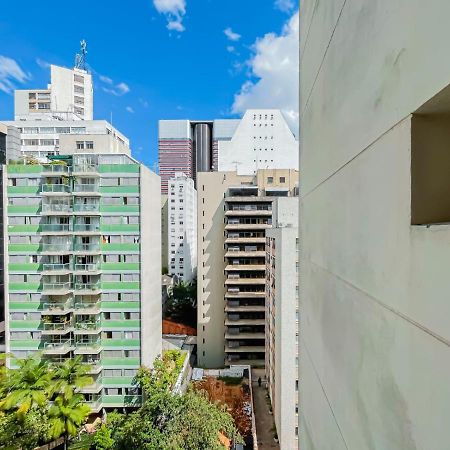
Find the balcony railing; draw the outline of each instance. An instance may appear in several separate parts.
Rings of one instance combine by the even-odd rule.
[[[99,189],[99,185],[94,183],[90,184],[89,183],[87,184],[75,184],[73,188],[73,192],[97,192]]]
[[[94,283],[74,283],[74,289],[77,290],[96,290],[100,288],[100,282],[96,282]]]
[[[98,302],[91,302],[83,303],[79,302],[75,303],[75,309],[78,310],[90,310],[94,311],[98,310],[100,306],[100,302],[96,301]]]
[[[69,172],[69,167],[65,165],[61,164],[47,164],[49,165],[44,165],[43,170],[43,172],[52,173],[57,173],[68,174]]]
[[[87,350],[97,350],[99,349],[101,345],[101,341],[99,340],[93,341],[89,340],[87,341],[77,341],[74,345],[78,348],[76,349]]]
[[[74,264],[74,270],[77,271],[87,271],[87,272],[91,271],[95,271],[100,269],[100,263],[90,263],[86,264]]]
[[[58,244],[49,243],[46,243],[42,244],[42,251],[45,252],[50,252],[69,251],[71,248],[70,243]]]
[[[70,264],[68,263],[44,263],[43,266],[43,270],[46,271],[53,271],[70,270]]]
[[[62,323],[45,323],[44,321],[43,326],[43,330],[46,331],[65,331],[72,327],[74,325],[70,322]]]
[[[50,342],[44,342],[44,350],[62,350],[67,349],[72,345],[72,341],[70,340],[64,340],[66,341]]]
[[[41,186],[41,192],[46,193],[69,193],[70,191],[70,186],[63,184],[45,184]]]
[[[99,223],[96,223],[92,224],[74,224],[74,228],[73,226],[74,231],[89,232],[99,231],[100,229],[100,225]]]
[[[45,204],[45,202],[42,206],[42,211],[45,212],[72,212],[72,206],[69,204],[59,203]]]
[[[66,290],[71,288],[71,283],[69,282],[59,282],[57,283],[44,283],[43,286],[43,290],[52,290],[50,291],[57,290]]]
[[[97,172],[98,170],[98,166],[95,164],[76,164],[75,166],[74,164],[72,171],[75,172],[81,172],[88,173]]]
[[[57,232],[61,232],[70,231],[70,225],[68,224],[41,224],[41,230],[44,231]]]
[[[86,204],[74,204],[74,211],[79,212],[95,212],[99,211],[99,203],[88,203]]]
[[[86,331],[93,330],[98,330],[100,327],[101,323],[100,321],[96,321],[94,322],[77,322],[75,325],[76,330],[88,330]]]
[[[57,311],[61,311],[61,312],[69,309],[72,308],[73,304],[70,300],[69,301],[63,302],[52,302],[44,303],[43,306],[43,311],[53,311],[51,312]]]
[[[97,243],[75,243],[74,246],[74,250],[77,251],[97,251],[100,249],[100,245],[97,241]]]

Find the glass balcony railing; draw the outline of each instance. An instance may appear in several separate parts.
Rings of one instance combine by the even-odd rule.
[[[74,289],[77,290],[95,290],[100,289],[100,282],[93,282],[91,283],[74,283]]]
[[[91,271],[95,271],[100,269],[100,263],[90,263],[86,264],[74,264],[74,270],[77,271],[87,271],[87,272]]]
[[[70,225],[68,224],[41,224],[40,226],[42,231],[55,232],[65,232],[70,231]]]
[[[49,164],[43,166],[43,172],[52,173],[57,173],[68,174],[69,172],[69,167],[65,165],[61,164]]]
[[[98,251],[100,248],[100,243],[98,242],[94,243],[75,243],[74,246],[74,250],[77,251]]]
[[[73,304],[71,300],[64,302],[52,302],[44,303],[41,310],[46,311],[56,312],[59,311],[65,311],[72,308]]]
[[[84,204],[75,204],[74,207],[74,211],[79,212],[94,212],[99,211],[99,203],[88,203]]]
[[[62,350],[67,349],[72,345],[72,341],[70,340],[64,340],[66,341],[50,342],[44,342],[44,350]]]
[[[88,173],[97,172],[98,170],[98,166],[95,164],[75,164],[73,167],[73,172],[83,172]]]
[[[76,302],[75,304],[75,308],[76,310],[91,311],[95,311],[99,310],[100,306],[100,302],[96,301],[98,302]]]
[[[45,184],[41,186],[41,192],[46,193],[68,193],[70,192],[70,188],[68,185],[62,184]]]
[[[74,224],[74,228],[73,226],[74,231],[83,232],[92,232],[99,231],[100,229],[100,225],[99,223],[95,223],[93,224]]]
[[[97,321],[93,322],[77,322],[75,325],[75,329],[78,330],[99,330],[101,323],[100,321]]]
[[[45,204],[45,202],[42,206],[42,212],[71,212],[73,207],[69,204],[63,203],[57,203]]]
[[[43,328],[41,328],[45,331],[65,331],[69,329],[73,326],[73,323],[69,322],[65,322],[67,323],[43,323]]]
[[[55,283],[43,283],[43,290],[46,291],[53,291],[64,290],[68,290],[72,287],[71,286],[70,282],[59,282]]]
[[[75,184],[73,188],[73,192],[98,192],[99,188],[99,185],[94,183],[80,184],[82,183],[78,184]]]
[[[42,246],[42,251],[45,252],[51,252],[68,251],[72,248],[71,247],[70,243],[60,243],[62,244],[56,243],[43,243]]]
[[[46,271],[53,271],[70,270],[70,264],[68,263],[44,263],[43,266],[43,270]]]
[[[99,349],[101,345],[101,341],[99,340],[84,340],[82,341],[77,341],[75,344],[76,347],[80,349],[89,350],[97,350]]]

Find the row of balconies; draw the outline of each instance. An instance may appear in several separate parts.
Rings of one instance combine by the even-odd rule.
[[[98,165],[91,163],[84,164],[74,164],[73,166],[69,166],[64,164],[48,164],[44,165],[41,174],[44,176],[57,176],[73,174],[73,175],[88,174],[98,174]]]
[[[40,192],[42,195],[53,194],[57,195],[59,194],[63,195],[68,194],[83,194],[87,192],[94,195],[101,195],[99,191],[99,183],[76,183],[72,186],[68,184],[61,183],[47,183],[40,186]]]

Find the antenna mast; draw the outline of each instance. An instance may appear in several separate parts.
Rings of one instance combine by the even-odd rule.
[[[81,48],[79,53],[76,54],[75,59],[75,67],[76,69],[80,69],[86,71],[86,62],[87,48],[87,44],[85,40],[83,39],[80,43]]]

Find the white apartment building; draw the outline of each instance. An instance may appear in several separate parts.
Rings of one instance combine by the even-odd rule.
[[[298,197],[279,197],[272,203],[272,228],[266,230],[266,308],[265,369],[268,389],[271,401],[280,447],[287,450],[298,448],[298,323],[299,315],[298,288]]]
[[[201,172],[198,176],[198,296],[198,359],[200,367],[217,368],[232,364],[246,364],[265,366],[265,256],[265,231],[272,226],[272,204],[277,197],[291,197],[297,194],[298,171],[291,169],[259,170],[256,175],[239,175],[235,172]],[[284,222],[284,216],[293,222],[292,209],[286,208],[278,211],[279,221]]]
[[[196,277],[197,269],[197,192],[194,187],[194,181],[181,172],[177,172],[169,181],[167,208],[168,218],[167,224],[168,232],[167,260],[169,265],[168,270],[169,274],[178,276],[182,280],[187,281],[191,281]]]
[[[45,120],[52,116],[60,119],[73,120],[93,120],[93,92],[92,75],[84,70],[75,68],[71,69],[54,65],[50,65],[51,80],[46,89],[15,90],[14,96],[15,108],[15,120],[29,120],[31,117]]]
[[[327,450],[445,450],[450,446],[450,383],[450,276],[450,60],[448,56],[450,4],[449,0],[421,1],[397,0],[321,2],[306,0],[301,4],[301,101],[300,293],[301,311],[300,344],[300,448]]]
[[[251,109],[246,111],[243,117],[238,121],[233,120],[231,124],[234,129],[230,138],[224,137],[229,134],[230,127],[225,120],[216,121],[215,139],[218,146],[218,171],[236,171],[238,175],[249,175],[254,174],[261,169],[278,169],[289,168],[298,169],[298,142],[288,125],[281,111],[277,109]],[[229,132],[222,134],[222,129]]]

